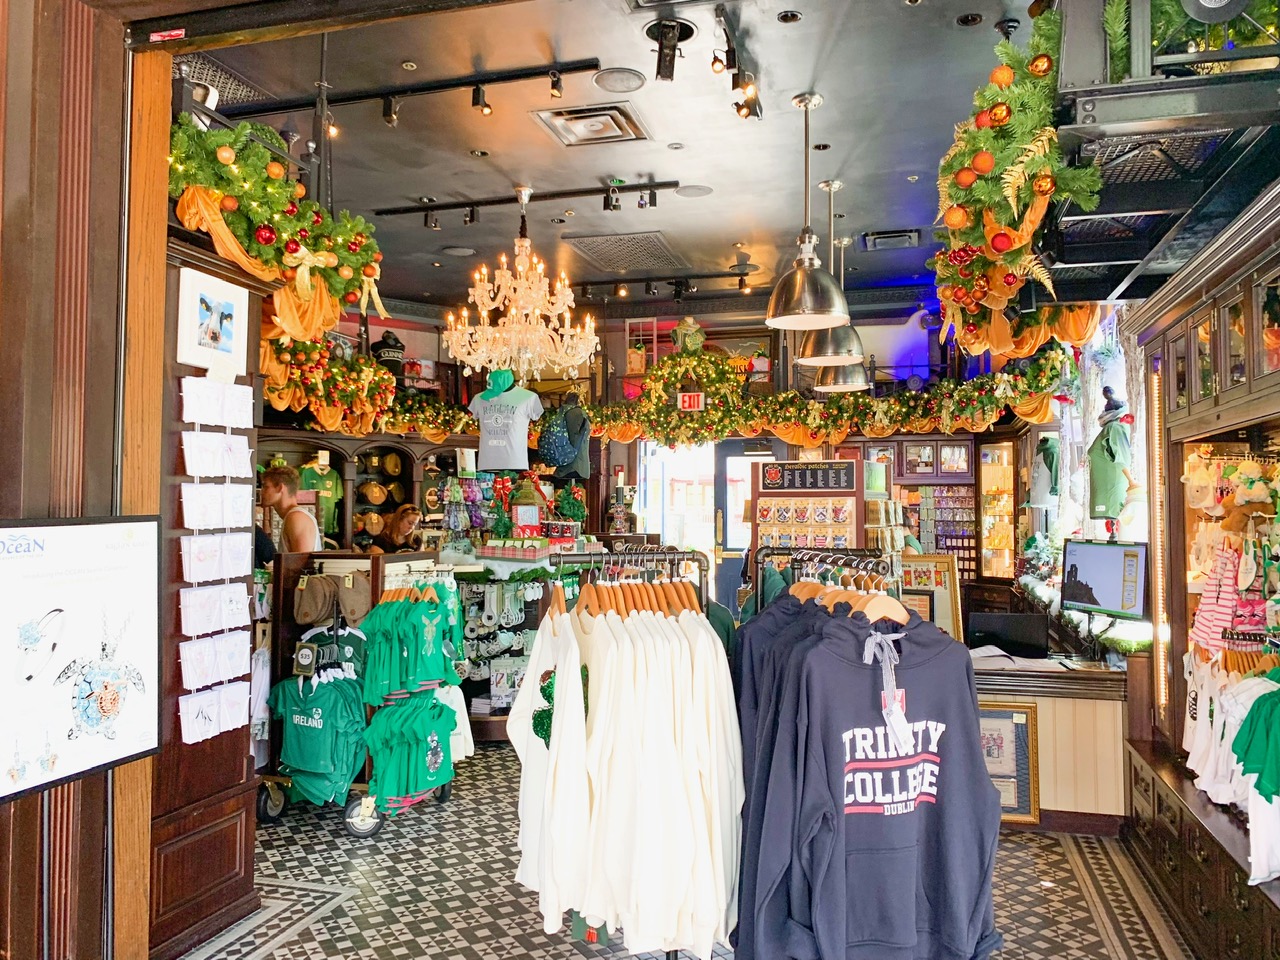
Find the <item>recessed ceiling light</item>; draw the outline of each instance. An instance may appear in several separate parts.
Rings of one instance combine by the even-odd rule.
[[[562,224],[566,222],[566,219],[562,217],[554,217],[549,219],[551,223],[558,224]]]
[[[428,195],[422,195],[417,198],[418,203],[427,204],[433,203],[437,201],[437,197]]]
[[[671,150],[680,150],[684,149],[684,144],[680,142],[672,142],[667,144],[667,148]]]
[[[489,151],[481,149],[474,149],[470,151],[470,156],[477,158],[485,158],[489,156]]]
[[[593,75],[593,82],[599,89],[613,93],[629,93],[638,90],[645,85],[645,76],[638,71],[627,68],[614,67],[600,70]]]
[[[917,182],[919,179],[918,175],[908,175],[906,179],[908,182],[913,183]]]
[[[827,143],[819,143],[813,145],[813,150],[818,151],[825,151],[830,149],[831,145]]]
[[[964,27],[971,27],[979,25],[983,22],[983,17],[981,13],[974,12],[960,15],[956,19],[957,25]]]
[[[571,217],[575,215],[575,211],[571,209],[564,210],[564,217]]]
[[[737,241],[733,243],[733,247],[737,249],[741,249],[745,247],[745,243],[741,241]]]
[[[903,0],[907,5],[912,6],[918,5],[922,0]]]
[[[406,71],[411,72],[416,70],[418,66],[416,62],[409,60],[401,62],[401,68]]]
[[[713,189],[709,186],[703,185],[692,184],[677,188],[674,192],[679,197],[691,199],[705,197],[713,193]]]
[[[450,246],[442,249],[442,252],[453,257],[466,257],[474,255],[476,251],[472,248],[460,246]]]
[[[846,273],[856,272],[859,269],[855,266],[846,266]]]
[[[786,10],[779,13],[777,16],[778,21],[785,24],[793,24],[802,20],[802,12],[795,10]]]
[[[844,219],[847,215],[843,213],[835,213],[834,216],[835,219]]]
[[[439,261],[433,261],[432,264],[433,267],[438,268],[442,267],[442,263]]]

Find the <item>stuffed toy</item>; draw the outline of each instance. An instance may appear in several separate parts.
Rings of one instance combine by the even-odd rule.
[[[1187,459],[1184,473],[1180,479],[1186,485],[1185,498],[1187,507],[1214,516],[1221,516],[1224,512],[1223,505],[1218,503],[1216,496],[1218,468],[1202,459],[1198,454],[1193,453]]]
[[[1261,465],[1254,461],[1248,460],[1241,462],[1231,477],[1234,488],[1232,495],[1224,501],[1227,511],[1221,528],[1228,533],[1244,533],[1252,519],[1256,523],[1258,518],[1270,519],[1276,516],[1276,509],[1272,499],[1272,489],[1264,479]]]

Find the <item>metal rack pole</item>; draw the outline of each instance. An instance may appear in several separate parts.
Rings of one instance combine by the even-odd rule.
[[[763,600],[763,572],[765,562],[774,557],[785,556],[790,560],[793,566],[807,562],[837,564],[842,560],[847,561],[853,559],[878,561],[874,573],[887,578],[891,571],[891,565],[880,550],[864,548],[851,549],[843,551],[820,551],[807,548],[784,548],[769,546],[758,547],[752,558],[757,616],[760,611]]]

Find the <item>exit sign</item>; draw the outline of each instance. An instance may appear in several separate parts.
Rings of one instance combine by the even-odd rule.
[[[705,408],[705,395],[701,392],[681,392],[679,395],[679,408],[681,412],[702,412]]]

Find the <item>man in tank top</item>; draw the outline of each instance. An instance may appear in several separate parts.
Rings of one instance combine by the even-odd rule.
[[[261,476],[261,494],[263,506],[273,509],[282,520],[280,551],[288,553],[320,551],[324,549],[322,537],[317,521],[309,511],[298,505],[297,499],[300,477],[296,469],[287,465],[268,468]]]

